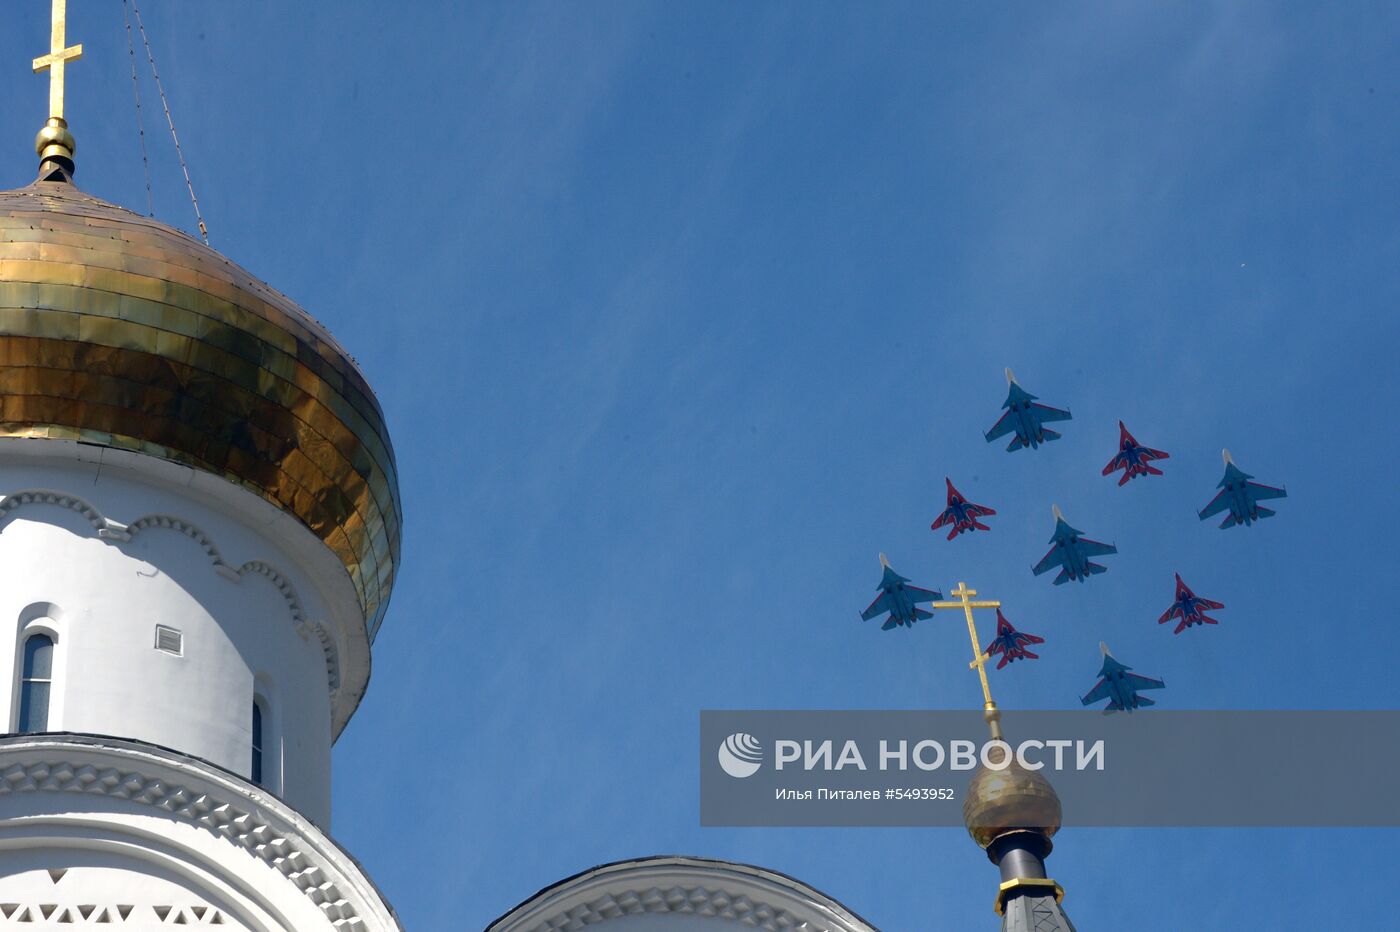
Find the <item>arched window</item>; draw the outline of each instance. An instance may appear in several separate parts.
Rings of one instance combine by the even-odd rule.
[[[21,733],[31,733],[47,731],[48,725],[53,664],[54,641],[47,633],[35,633],[24,640],[19,712],[17,731]]]
[[[252,739],[251,762],[251,781],[261,786],[264,782],[264,716],[261,697],[255,697],[252,706]]]

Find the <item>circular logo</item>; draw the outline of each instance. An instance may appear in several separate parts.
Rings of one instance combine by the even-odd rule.
[[[760,768],[763,756],[762,746],[756,738],[746,733],[737,733],[731,735],[722,742],[718,752],[719,763],[724,771],[731,777],[744,778],[751,776]]]

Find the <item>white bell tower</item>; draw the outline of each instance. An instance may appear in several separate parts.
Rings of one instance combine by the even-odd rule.
[[[203,244],[169,227],[84,194],[73,185],[75,143],[63,117],[63,71],[82,46],[66,47],[64,3],[55,1],[51,52],[34,63],[52,76],[51,117],[37,139],[40,180],[0,195],[0,676],[10,677],[0,705],[0,927],[218,925],[245,930],[398,930],[398,921],[359,866],[330,839],[330,747],[353,713],[368,684],[371,644],[383,616],[398,560],[401,514],[393,456],[381,411],[357,366],[326,330],[295,304]]]

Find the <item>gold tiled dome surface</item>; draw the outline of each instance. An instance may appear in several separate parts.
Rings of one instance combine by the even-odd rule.
[[[963,804],[965,825],[973,838],[984,849],[999,836],[1010,831],[1025,830],[1043,833],[1047,837],[1053,836],[1060,828],[1062,817],[1060,801],[1052,786],[1040,772],[1027,770],[1014,760],[1001,770],[981,766],[971,779]]]
[[[219,474],[295,515],[340,558],[352,578],[372,639],[382,619],[399,558],[401,511],[393,454],[381,411],[368,385],[348,355],[317,322],[286,298],[203,244],[163,224],[85,194],[68,183],[44,181],[0,194],[0,437],[43,437],[79,440],[148,454]]]

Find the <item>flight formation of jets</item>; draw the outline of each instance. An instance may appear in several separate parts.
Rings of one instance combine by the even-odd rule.
[[[984,436],[989,443],[1012,434],[1007,452],[1037,448],[1062,436],[1045,424],[1072,419],[1069,411],[1042,404],[1021,386],[1007,368],[1008,396],[1002,406],[1004,413]],[[1259,502],[1287,496],[1284,489],[1260,484],[1236,465],[1228,450],[1222,451],[1225,469],[1216,494],[1197,514],[1202,521],[1225,512],[1220,529],[1247,526],[1276,514]],[[1074,581],[1082,583],[1108,569],[1092,559],[1118,553],[1116,546],[1089,539],[1066,521],[1058,506],[1053,506],[1055,525],[1048,552],[1031,570],[1037,576],[1058,568],[1053,585]],[[933,615],[918,605],[942,599],[940,592],[916,587],[893,569],[881,553],[883,573],[876,598],[860,617],[867,621],[887,614],[882,630],[908,626]],[[1127,711],[1155,704],[1138,691],[1165,687],[1164,681],[1133,673],[1100,643],[1103,659],[1098,682],[1080,701],[1086,706],[1108,699],[1105,711]],[[1164,475],[1155,462],[1168,459],[1169,453],[1141,445],[1120,420],[1119,450],[1102,470],[1103,477],[1120,472],[1118,487],[1138,477]],[[968,501],[946,477],[946,507],[930,527],[936,531],[946,528],[948,541],[965,533],[992,530],[981,519],[997,515],[994,508]],[[1175,635],[1192,626],[1219,624],[1207,612],[1225,608],[1224,604],[1196,595],[1177,573],[1174,601],[1158,620],[1161,625],[1176,620]],[[997,633],[984,653],[988,660],[999,655],[998,670],[1020,659],[1038,659],[1027,646],[1044,643],[1044,638],[1018,631],[997,609]]]

